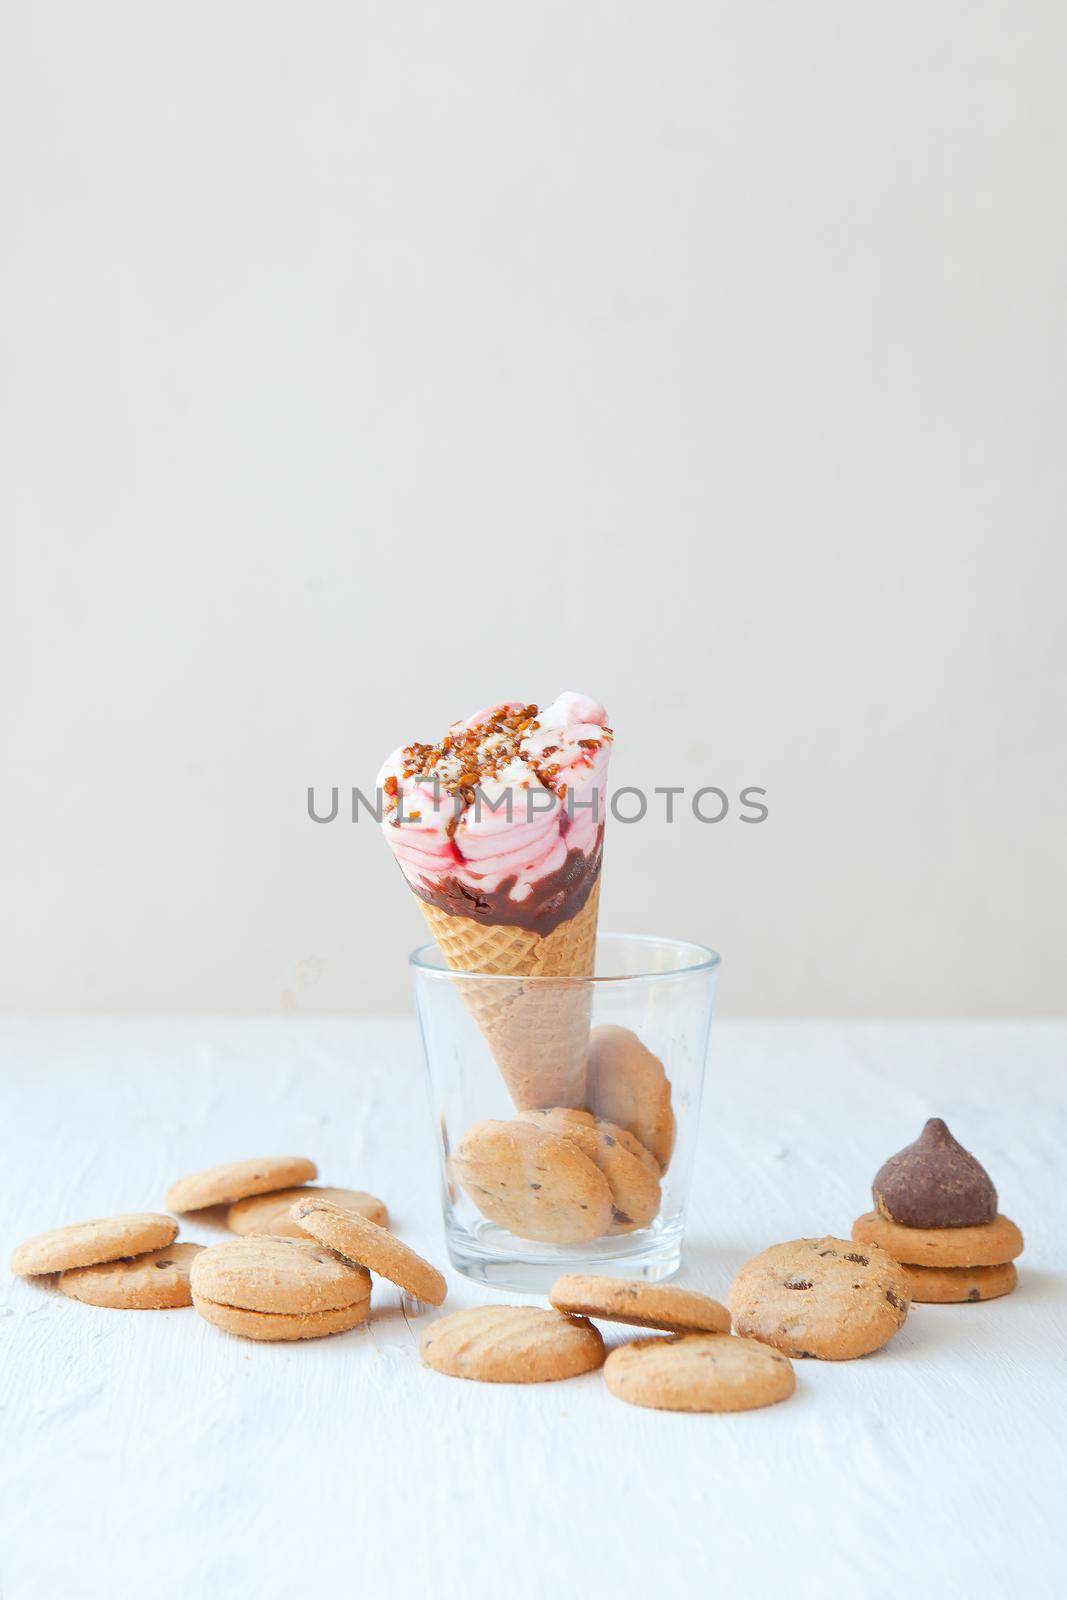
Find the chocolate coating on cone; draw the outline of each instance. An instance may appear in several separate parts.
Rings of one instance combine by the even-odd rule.
[[[980,1226],[992,1222],[997,1214],[997,1191],[982,1165],[954,1139],[944,1121],[938,1117],[929,1119],[918,1139],[890,1158],[878,1172],[871,1187],[876,1206],[881,1215],[905,1227],[928,1229]]]
[[[475,891],[454,877],[445,877],[433,883],[409,881],[413,892],[425,901],[450,915],[470,918],[486,926],[514,926],[545,936],[578,914],[588,899],[601,868],[604,828],[600,826],[594,851],[588,855],[577,849],[569,850],[562,865],[555,871],[538,878],[525,898],[515,900],[511,893],[517,880],[514,876],[504,879],[495,890]]]

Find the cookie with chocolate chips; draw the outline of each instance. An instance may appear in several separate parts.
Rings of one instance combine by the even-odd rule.
[[[652,1283],[588,1274],[567,1274],[556,1280],[549,1294],[550,1303],[561,1312],[671,1332],[701,1332],[729,1334],[731,1325],[730,1313],[719,1302],[698,1292],[669,1284]]]
[[[69,1270],[60,1274],[58,1288],[70,1298],[93,1306],[124,1310],[161,1310],[192,1305],[190,1281],[192,1263],[204,1247],[194,1243],[181,1242],[137,1256]]]
[[[609,1122],[596,1119],[589,1113],[568,1108],[543,1109],[520,1112],[521,1119],[571,1140],[604,1174],[611,1190],[613,1207],[612,1221],[608,1231],[613,1234],[627,1233],[649,1225],[659,1210],[661,1195],[658,1163],[626,1131]]]
[[[267,1235],[304,1239],[306,1234],[290,1215],[293,1205],[302,1200],[325,1200],[357,1212],[382,1227],[389,1227],[388,1211],[383,1202],[366,1192],[334,1187],[302,1185],[253,1196],[231,1204],[226,1219],[229,1230],[240,1235]]]
[[[954,1304],[977,1303],[1010,1294],[1017,1285],[1017,1272],[1013,1261],[1002,1264],[974,1267],[905,1266],[911,1285],[913,1303],[932,1304]]]
[[[224,1331],[258,1341],[290,1341],[315,1338],[350,1329],[365,1320],[370,1304],[371,1280],[368,1272],[308,1238],[303,1241],[265,1236],[237,1236],[202,1251],[193,1259],[190,1276],[193,1304],[200,1316]]]
[[[452,1155],[452,1172],[482,1215],[521,1238],[558,1244],[584,1243],[608,1233],[613,1221],[612,1191],[605,1175],[573,1140],[518,1118],[511,1122],[487,1120],[470,1129]]]
[[[773,1404],[794,1394],[796,1377],[787,1358],[764,1343],[717,1333],[698,1333],[637,1340],[617,1348],[608,1356],[604,1371],[606,1387],[614,1396],[633,1405],[671,1411],[725,1413],[745,1411]]]
[[[18,1246],[12,1256],[10,1266],[13,1273],[25,1276],[50,1274],[113,1261],[143,1254],[169,1246],[177,1236],[179,1226],[173,1217],[158,1213],[121,1214],[122,1215],[63,1226],[33,1237]]]
[[[170,1210],[182,1213],[204,1209],[222,1203],[230,1204],[245,1198],[307,1183],[317,1177],[318,1170],[314,1162],[302,1157],[280,1156],[224,1163],[183,1177],[171,1185],[166,1194],[166,1204]]]
[[[937,1229],[911,1228],[888,1220],[873,1210],[857,1218],[852,1227],[852,1238],[863,1246],[872,1245],[881,1248],[897,1260],[912,1265],[947,1267],[970,1267],[999,1265],[1013,1260],[1022,1253],[1024,1246],[1023,1236],[1016,1223],[999,1213],[992,1222],[978,1226]]]
[[[675,1121],[671,1100],[671,1089],[662,1062],[646,1048],[632,1030],[611,1023],[592,1028],[590,1035],[587,1074],[588,1105],[595,1115],[620,1126],[636,1138],[654,1157],[664,1172],[669,1164],[675,1140]]]
[[[452,1377],[491,1383],[538,1383],[575,1377],[603,1366],[605,1354],[602,1336],[586,1319],[562,1315],[539,1307],[487,1305],[453,1313],[433,1321],[420,1338],[420,1358],[425,1366]]]
[[[793,1357],[845,1360],[868,1354],[884,1345],[904,1324],[912,1299],[907,1270],[882,1249],[830,1237],[803,1239],[770,1247],[744,1265],[730,1286],[729,1301],[735,1333],[758,1339]]]
[[[304,1232],[351,1264],[366,1268],[387,1279],[418,1300],[436,1306],[444,1302],[448,1285],[440,1272],[390,1232],[359,1212],[313,1194],[297,1201],[291,1208],[290,1217]]]

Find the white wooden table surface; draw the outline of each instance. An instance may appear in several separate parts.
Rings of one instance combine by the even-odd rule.
[[[975,1307],[919,1307],[886,1351],[853,1364],[798,1363],[798,1395],[780,1407],[733,1418],[644,1412],[613,1400],[597,1374],[552,1386],[499,1387],[448,1380],[419,1366],[417,1332],[397,1294],[379,1289],[367,1329],[305,1345],[256,1346],[221,1334],[190,1310],[127,1314],[89,1308],[3,1272],[0,1290],[0,1589],[3,1600],[318,1594],[643,1596],[673,1590],[759,1596],[1063,1595],[1067,1411],[1064,1217],[1067,1025],[716,1024],[685,1266],[678,1280],[723,1296],[738,1264],[768,1243],[823,1231],[846,1234],[881,1160],[939,1113],[986,1164],[1029,1243],[1015,1296]],[[402,1235],[444,1267],[427,1112],[413,1024],[292,1018],[248,1021],[0,1022],[3,1250],[42,1228],[114,1211],[158,1208],[173,1177],[219,1160],[286,1150],[316,1157],[324,1182],[365,1187],[383,1196]],[[491,1297],[452,1273],[449,1310]],[[219,1228],[189,1221],[182,1236],[211,1242]]]

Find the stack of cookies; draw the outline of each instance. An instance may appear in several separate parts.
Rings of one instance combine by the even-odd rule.
[[[58,1285],[65,1295],[89,1304],[116,1309],[165,1309],[194,1305],[202,1317],[228,1332],[258,1340],[308,1339],[343,1331],[365,1320],[370,1305],[371,1271],[389,1279],[419,1301],[439,1306],[447,1293],[443,1276],[387,1230],[387,1210],[380,1200],[361,1191],[313,1186],[317,1165],[304,1157],[269,1157],[220,1165],[180,1179],[167,1191],[167,1205],[176,1212],[203,1212],[224,1204],[233,1239],[214,1246],[175,1242],[179,1229],[173,1216],[151,1213],[118,1216],[60,1228],[28,1240],[14,1251],[11,1270],[26,1277],[59,1274]]]
[[[165,1196],[165,1202],[170,1210],[180,1213],[202,1211],[212,1207],[278,1191],[288,1185],[301,1185],[315,1178],[318,1170],[314,1162],[304,1157],[283,1156],[224,1163],[183,1177],[171,1185]]]
[[[510,1121],[486,1120],[469,1129],[452,1156],[452,1172],[481,1214],[520,1238],[570,1246],[647,1227],[660,1210],[662,1176],[669,1162],[676,1132],[669,1083],[662,1064],[628,1028],[602,1025],[591,1033],[587,1085],[588,1108],[554,1107],[522,1111]]]
[[[373,1195],[350,1189],[314,1186],[311,1181],[319,1175],[316,1164],[307,1158],[287,1156],[224,1163],[182,1178],[169,1187],[165,1199],[170,1210],[181,1213],[201,1212],[226,1204],[226,1226],[237,1235],[269,1235],[300,1239],[307,1237],[289,1215],[295,1202],[310,1196],[346,1207],[386,1228],[389,1219],[385,1205]]]
[[[260,1341],[301,1340],[345,1331],[364,1321],[370,1306],[371,1270],[394,1283],[418,1300],[437,1306],[446,1298],[446,1282],[441,1274],[391,1233],[357,1211],[342,1206],[311,1191],[290,1206],[287,1219],[299,1232],[299,1237],[251,1234],[205,1249],[194,1263],[191,1278],[192,1301],[200,1316],[225,1331]]]
[[[167,1192],[168,1205],[183,1213],[228,1203],[227,1224],[239,1237],[204,1250],[193,1266],[190,1280],[192,1304],[203,1318],[227,1332],[260,1341],[285,1341],[315,1338],[345,1331],[364,1321],[370,1307],[371,1268],[428,1304],[441,1304],[446,1292],[444,1277],[386,1230],[387,1210],[379,1199],[362,1191],[313,1187],[309,1181],[317,1176],[316,1164],[303,1158],[274,1158],[222,1165],[180,1180]]]
[[[973,1303],[1009,1294],[1018,1284],[1014,1261],[1024,1248],[1023,1236],[1013,1221],[999,1213],[997,1192],[987,1172],[976,1159],[955,1140],[942,1118],[928,1120],[919,1138],[886,1161],[873,1180],[872,1191],[876,1209],[859,1217],[852,1226],[852,1239],[865,1247],[879,1247],[904,1266],[913,1300],[924,1303]]]
[[[191,1266],[201,1247],[190,1243],[175,1244],[179,1226],[172,1216],[145,1213],[120,1215],[57,1228],[27,1240],[13,1251],[11,1270],[16,1274],[33,1277],[58,1274],[58,1287],[71,1298],[92,1305],[114,1309],[167,1309],[191,1304],[189,1282]]]

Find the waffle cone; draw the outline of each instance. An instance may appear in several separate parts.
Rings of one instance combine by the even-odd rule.
[[[521,1110],[559,1106],[580,1107],[585,1105],[587,1059],[592,998],[588,986],[473,983],[459,985],[463,1000],[488,1043],[516,1107]],[[483,925],[468,917],[452,915],[421,899],[419,904],[438,946],[452,970],[518,979],[591,976],[594,970],[600,875],[578,913],[544,936],[512,925]]]

